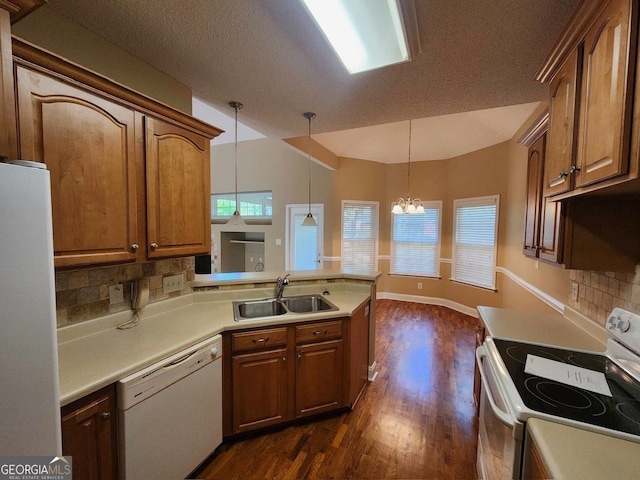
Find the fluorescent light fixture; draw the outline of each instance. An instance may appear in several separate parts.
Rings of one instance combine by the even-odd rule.
[[[397,0],[301,0],[320,28],[336,53],[351,74],[409,61],[410,55],[401,11]]]

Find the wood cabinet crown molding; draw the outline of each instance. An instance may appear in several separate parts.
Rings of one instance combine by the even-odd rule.
[[[0,7],[10,12],[11,24],[15,23],[41,6],[47,3],[47,0],[0,0]]]
[[[13,35],[12,40],[12,47],[15,64],[24,65],[31,69],[59,76],[64,80],[80,84],[84,88],[89,88],[102,95],[108,95],[118,102],[142,112],[156,117],[160,116],[176,125],[212,139],[221,134],[223,130],[219,129],[161,102],[150,98],[123,85],[88,69],[40,48]]]
[[[595,0],[581,0],[579,4],[576,8],[542,64],[534,76],[534,80],[544,83],[550,82],[567,57],[577,46],[583,38],[587,30],[591,25],[599,12],[605,8],[609,1]]]
[[[529,147],[547,131],[549,118],[549,112],[546,108],[536,119],[530,126],[521,136],[517,141],[519,143],[527,147]]]

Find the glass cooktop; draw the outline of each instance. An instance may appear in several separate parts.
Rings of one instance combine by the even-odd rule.
[[[640,435],[640,384],[604,355],[572,351],[493,338],[494,342],[517,390],[526,407],[532,410],[635,435]],[[525,373],[525,364],[528,353],[534,355],[604,373],[613,397],[610,397]]]

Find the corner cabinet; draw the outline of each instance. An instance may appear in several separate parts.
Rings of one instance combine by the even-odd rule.
[[[73,457],[73,479],[83,479],[110,480],[117,478],[118,467],[117,460],[117,432],[115,386],[111,386],[105,388],[62,408],[62,445],[63,455]]]
[[[222,132],[185,114],[129,90],[122,86],[14,38],[13,45],[15,72],[19,159],[44,162],[51,172],[55,267],[62,267],[142,261],[149,259],[209,253],[210,247],[210,140]]]

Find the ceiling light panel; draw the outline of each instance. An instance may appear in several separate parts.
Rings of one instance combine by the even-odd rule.
[[[400,6],[397,0],[301,0],[322,31],[336,53],[351,74],[409,61],[410,57]]]

